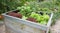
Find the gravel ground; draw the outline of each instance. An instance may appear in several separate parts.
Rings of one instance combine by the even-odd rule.
[[[53,25],[51,29],[51,33],[60,33],[60,19],[58,20],[57,20],[55,25]],[[0,25],[0,33],[5,33],[5,26],[4,25]]]
[[[5,26],[4,25],[0,25],[0,33],[5,33]]]
[[[56,21],[55,25],[53,25],[51,29],[51,33],[60,33],[60,19]]]

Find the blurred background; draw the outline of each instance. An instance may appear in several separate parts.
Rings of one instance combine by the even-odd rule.
[[[0,0],[0,20],[0,24],[3,24],[1,22],[3,22],[4,18],[5,17],[1,14],[12,10],[18,9],[16,8],[19,7],[29,4],[27,3],[31,4],[28,6],[32,6],[30,7],[37,9],[36,8],[38,9],[36,10],[34,11],[40,11],[39,8],[43,9],[43,12],[46,8],[47,12],[53,12],[54,13],[52,23],[53,26],[55,24],[56,20],[60,19],[60,0]],[[33,7],[33,6],[34,6],[35,7]]]

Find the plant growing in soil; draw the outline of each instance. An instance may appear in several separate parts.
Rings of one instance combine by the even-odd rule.
[[[9,15],[20,18],[34,22],[46,25],[50,17],[49,18],[49,14],[51,10],[47,8],[41,8],[40,9],[39,4],[35,4],[34,2],[34,4],[28,3],[29,4],[19,7],[16,8],[20,11],[16,13],[13,12],[9,13]],[[47,14],[46,12],[47,10]],[[37,6],[34,6],[35,5]],[[33,6],[33,7],[32,8],[32,6]],[[43,12],[40,12],[41,11]],[[49,12],[49,13],[48,14],[48,12]]]
[[[38,21],[34,18],[30,17],[31,18],[26,19],[33,22],[37,22]]]
[[[22,18],[22,14],[17,13],[13,12],[9,12],[8,15],[20,18]]]
[[[19,12],[16,13],[15,12],[9,12],[8,15],[24,19],[29,21],[36,22],[36,23],[44,24],[44,25],[47,24],[48,21],[49,19],[49,15],[45,13],[43,13],[41,12],[42,14],[36,13],[36,12],[32,12],[32,13],[31,12],[29,16],[27,16],[20,14]],[[42,15],[42,14],[44,14]]]
[[[47,23],[49,19],[49,15],[45,14],[42,15],[34,12],[32,12],[30,16],[30,17],[35,18],[37,22],[43,24],[47,24]]]

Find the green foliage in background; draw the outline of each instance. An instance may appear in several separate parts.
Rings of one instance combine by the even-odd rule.
[[[60,19],[60,0],[56,1],[58,0],[46,0],[48,1],[41,2],[41,7],[45,8],[43,7],[45,7],[52,10],[53,14],[54,12],[53,19],[53,25],[57,19]]]
[[[0,0],[0,14],[7,11],[16,9],[16,7],[24,5],[24,3],[28,1],[28,2],[33,1],[37,1],[35,0]]]

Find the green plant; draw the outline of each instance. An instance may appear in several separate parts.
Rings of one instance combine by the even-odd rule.
[[[50,16],[44,13],[43,15],[33,12],[32,12],[30,16],[31,17],[36,19],[38,23],[39,22],[41,24],[47,24],[48,21],[50,17],[48,17]]]
[[[20,10],[20,12],[18,12],[25,16],[28,16],[32,11],[30,7],[31,6],[24,6],[16,8]]]
[[[21,6],[28,1],[28,2],[32,1],[36,1],[34,0],[0,0],[0,14],[4,12],[5,12],[16,9],[18,6]]]
[[[26,16],[29,16],[31,12],[43,11],[44,12],[51,12],[51,10],[50,9],[45,7],[46,8],[41,8],[39,3],[34,1],[32,2],[28,2],[28,4],[25,3],[24,6],[18,7],[16,8],[21,11],[20,12],[20,13]]]

